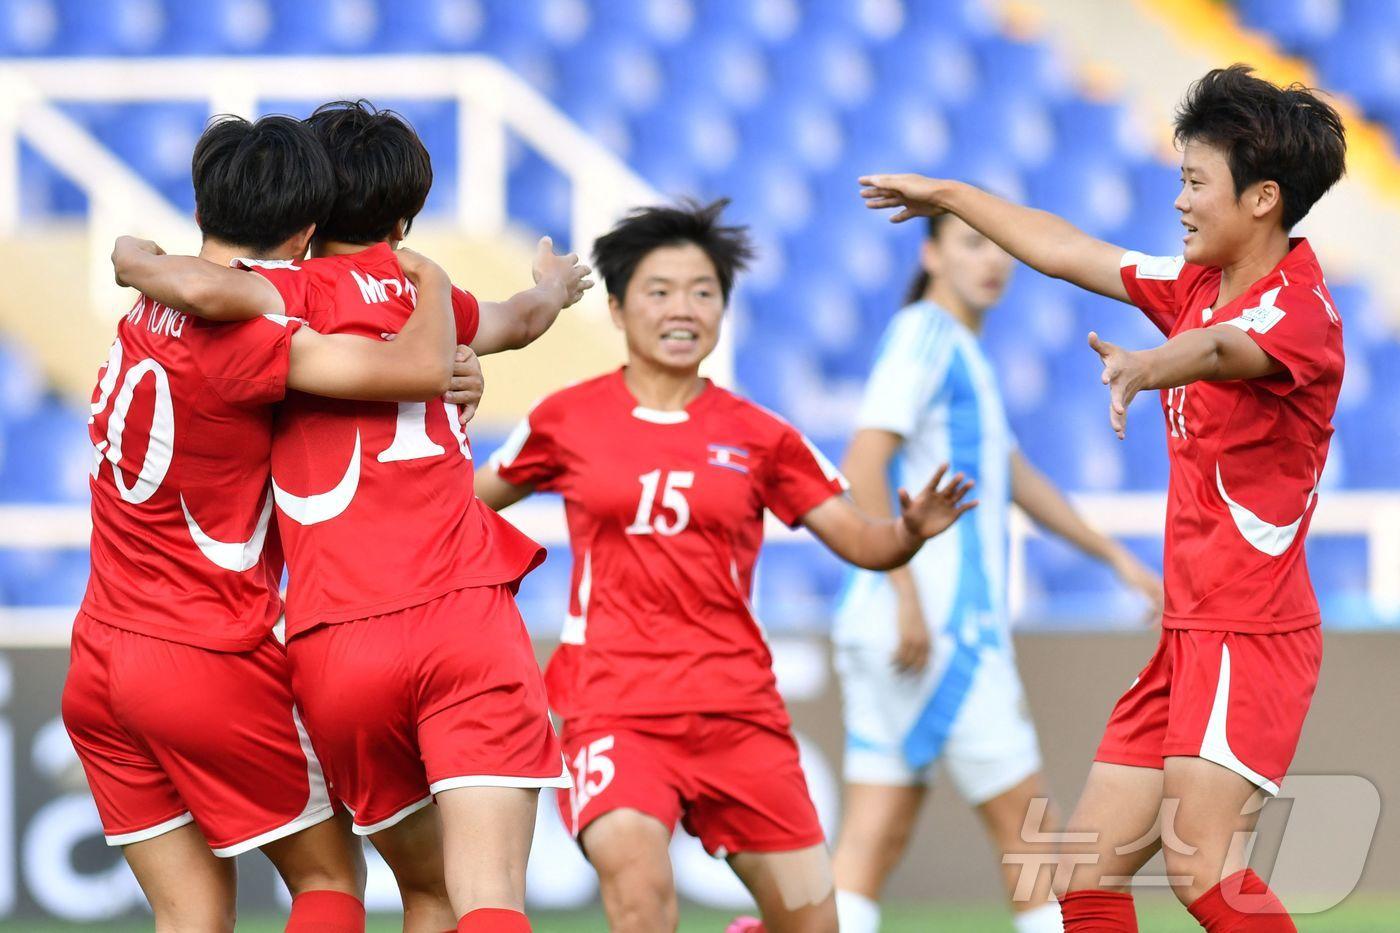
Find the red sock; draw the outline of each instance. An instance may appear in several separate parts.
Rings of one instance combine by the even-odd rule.
[[[301,893],[294,897],[291,912],[285,929],[287,933],[364,933],[366,926],[365,908],[360,900],[352,895],[335,891],[315,890]]]
[[[1060,900],[1064,933],[1139,933],[1132,895],[1125,892],[1113,892],[1095,888],[1069,892]]]
[[[1188,909],[1201,926],[1211,933],[1296,933],[1296,927],[1281,903],[1264,881],[1251,869],[1245,869],[1226,878],[1191,904]]]
[[[496,908],[481,908],[470,912],[459,920],[456,933],[531,933],[531,927],[526,915],[518,911]]]

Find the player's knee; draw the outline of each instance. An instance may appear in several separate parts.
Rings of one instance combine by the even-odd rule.
[[[1201,857],[1199,851],[1175,850],[1171,847],[1166,847],[1163,851],[1165,865],[1171,888],[1183,905],[1190,905],[1216,884],[1219,879],[1211,875],[1209,867]]]

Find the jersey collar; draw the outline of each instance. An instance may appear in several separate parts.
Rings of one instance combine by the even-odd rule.
[[[706,377],[704,389],[681,411],[664,411],[640,405],[627,386],[625,380],[625,365],[616,370],[611,380],[621,398],[629,408],[631,416],[645,422],[661,425],[682,424],[688,422],[699,406],[713,394],[714,383]]]

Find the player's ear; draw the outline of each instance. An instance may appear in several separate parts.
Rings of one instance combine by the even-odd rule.
[[[1252,217],[1261,218],[1267,215],[1276,207],[1281,205],[1281,191],[1277,182],[1272,180],[1266,180],[1256,183],[1257,190],[1251,193],[1250,202]]]
[[[294,253],[296,258],[304,258],[318,226],[313,223],[294,234],[289,241],[289,252]]]
[[[395,224],[389,238],[390,245],[395,245],[406,238],[409,226],[409,221],[400,218]]]
[[[932,278],[937,278],[942,272],[942,256],[937,242],[931,238],[927,238],[922,241],[920,248],[920,263],[925,272]]]
[[[619,330],[625,330],[622,302],[614,295],[608,294],[608,304],[609,312],[615,327]]]

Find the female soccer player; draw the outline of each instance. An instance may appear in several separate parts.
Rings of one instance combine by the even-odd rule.
[[[565,719],[563,743],[576,783],[562,813],[599,875],[610,928],[621,933],[675,929],[678,909],[667,848],[677,819],[717,857],[725,857],[756,899],[768,930],[835,931],[836,917],[829,860],[772,670],[765,634],[749,603],[765,508],[791,526],[803,524],[843,559],[875,570],[899,566],[976,503],[962,501],[971,484],[956,475],[940,488],[943,468],[915,498],[902,491],[900,517],[873,519],[850,501],[841,475],[800,433],[780,418],[699,376],[699,366],[714,348],[735,275],[752,255],[745,229],[720,225],[725,200],[709,204],[636,210],[595,243],[595,267],[605,279],[613,321],[626,334],[627,366],[550,395],[540,402],[477,478],[478,496],[501,509],[539,490],[560,491],[565,500],[574,560],[569,616],[546,677],[551,706]]]
[[[1006,539],[1010,501],[1015,501],[1038,523],[1114,569],[1123,582],[1141,591],[1160,613],[1161,581],[1120,545],[1089,527],[1052,484],[1017,450],[1004,413],[996,378],[977,341],[986,313],[1002,298],[1013,264],[1002,248],[958,218],[945,214],[932,218],[906,305],[889,324],[871,375],[844,468],[858,506],[875,515],[889,513],[891,475],[905,484],[944,460],[978,482],[981,505],[976,514],[924,548],[908,565],[886,574],[857,571],[836,612],[835,637],[847,728],[845,806],[834,861],[842,933],[875,933],[879,925],[878,895],[904,853],[935,762],[941,759],[960,794],[975,807],[996,849],[1003,855],[1035,854],[1021,832],[1034,801],[1047,799],[1036,735],[1016,668],[1006,608]],[[1040,872],[1034,890],[1019,890],[1022,861],[1013,858],[1002,866],[1019,933],[1059,933],[1061,911],[1050,895],[1051,872]],[[1031,819],[1042,833],[1058,829],[1057,817]]]
[[[1269,887],[1246,865],[1248,847],[1231,845],[1237,834],[1254,831],[1259,794],[1275,795],[1293,755],[1317,680],[1322,646],[1317,606],[1302,547],[1326,457],[1343,369],[1341,322],[1310,244],[1288,234],[1344,172],[1345,132],[1338,113],[1305,87],[1277,88],[1238,65],[1211,71],[1190,88],[1176,117],[1175,134],[1182,151],[1182,189],[1174,204],[1186,229],[1183,256],[1150,257],[1096,240],[1054,215],[1014,205],[963,184],[911,175],[873,175],[861,179],[870,208],[902,208],[891,220],[952,213],[1040,271],[1137,306],[1170,338],[1161,347],[1133,353],[1089,335],[1110,391],[1110,425],[1123,437],[1127,406],[1141,389],[1160,389],[1171,461],[1165,546],[1165,627],[1158,650],[1115,707],[1069,830],[1092,834],[1093,844],[1064,848],[1073,869],[1062,903],[1066,930],[1137,930],[1129,885],[1133,876],[1162,845],[1172,889],[1206,930],[1292,931],[1294,925]]]

